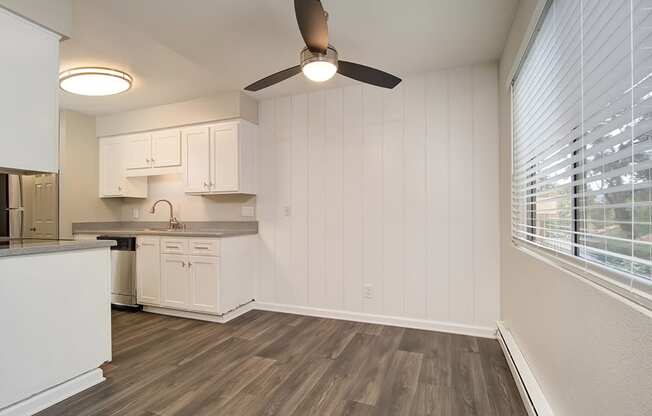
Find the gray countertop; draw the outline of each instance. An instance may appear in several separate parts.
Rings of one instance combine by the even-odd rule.
[[[0,238],[0,258],[14,256],[40,254],[101,248],[108,248],[115,245],[115,242],[111,240],[98,241],[94,240],[86,240],[82,241],[68,240],[40,239],[32,239],[28,238],[20,239],[16,239]]]
[[[258,230],[258,225],[256,221],[238,222],[219,222],[187,222],[182,225],[186,228],[178,230],[171,230],[167,229],[167,223],[157,222],[115,222],[93,223],[77,223],[73,224],[73,234],[84,234],[118,236],[133,236],[146,235],[188,237],[219,238],[257,234]]]
[[[190,237],[200,237],[209,238],[207,237],[217,238],[257,234],[257,231],[251,230],[199,230],[195,231],[191,230],[172,230],[142,229],[110,229],[98,228],[96,229],[92,229],[78,230],[73,233],[78,234],[85,234],[115,236],[122,236],[127,237],[144,235],[163,236]]]

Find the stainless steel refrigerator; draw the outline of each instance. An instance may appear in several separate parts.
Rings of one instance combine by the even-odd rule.
[[[58,238],[58,179],[56,174],[42,174],[26,175],[4,174],[0,173],[0,237],[23,238]]]

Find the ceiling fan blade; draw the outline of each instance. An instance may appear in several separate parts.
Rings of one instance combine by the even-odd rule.
[[[294,3],[297,22],[302,36],[308,48],[314,52],[325,52],[328,46],[328,39],[327,16],[321,4],[320,0],[295,0]]]
[[[402,81],[400,78],[380,70],[354,63],[340,60],[338,63],[338,73],[353,79],[376,86],[385,88],[392,89]]]
[[[292,67],[273,74],[257,81],[244,88],[246,90],[255,92],[285,80],[301,72],[301,65],[296,66]]]

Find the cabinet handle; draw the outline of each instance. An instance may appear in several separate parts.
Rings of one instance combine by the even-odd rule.
[[[206,246],[195,246],[195,250],[196,249],[208,250],[210,248]]]
[[[186,264],[183,260],[181,263],[183,268],[184,266],[185,268]]]
[[[118,186],[118,190],[121,191],[122,191],[122,187],[120,186]]]
[[[146,163],[150,163],[150,159],[148,158],[144,159],[146,160]]]
[[[209,187],[208,183],[204,181],[203,184],[205,188]]]
[[[152,158],[150,159],[151,163],[154,163],[156,161],[154,160],[156,159]]]
[[[166,245],[166,248],[171,249],[178,249],[181,247],[177,246],[174,246]]]
[[[191,267],[192,265],[192,263],[190,262],[188,262],[188,267]]]

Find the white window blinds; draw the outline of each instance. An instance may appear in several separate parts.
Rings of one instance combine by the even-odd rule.
[[[619,284],[649,293],[652,276],[652,0],[551,0],[513,84],[512,95],[513,172],[512,177],[512,230],[514,238],[580,260],[586,267],[595,265],[613,272]]]

